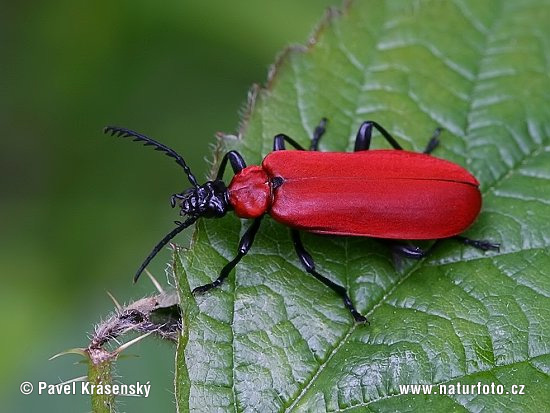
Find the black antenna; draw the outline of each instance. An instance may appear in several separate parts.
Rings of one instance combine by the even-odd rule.
[[[145,260],[137,271],[134,277],[134,284],[138,280],[141,274],[150,262],[165,245],[173,238],[182,231],[194,223],[199,217],[189,217],[186,221],[182,223],[178,223],[178,226],[164,237],[154,248]]]
[[[113,126],[108,126],[104,128],[104,133],[119,137],[130,137],[134,138],[133,141],[143,141],[145,146],[154,146],[154,149],[163,152],[168,156],[174,158],[179,165],[182,166],[191,184],[195,187],[199,186],[195,177],[185,162],[182,156],[170,148],[146,136],[125,128]]]

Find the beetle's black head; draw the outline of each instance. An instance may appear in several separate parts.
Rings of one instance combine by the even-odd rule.
[[[186,215],[192,217],[218,218],[225,215],[228,209],[228,193],[226,185],[219,179],[214,181],[209,181],[204,184],[197,187],[193,187],[186,190],[181,193],[172,195],[171,200],[172,207],[178,206],[181,210],[179,215]]]
[[[139,268],[134,277],[134,281],[136,281],[147,265],[164,246],[179,233],[190,226],[200,217],[206,217],[208,218],[224,216],[229,208],[229,197],[227,188],[221,180],[217,179],[213,181],[209,181],[200,186],[186,163],[183,157],[173,150],[165,145],[137,132],[122,127],[108,126],[103,131],[117,137],[132,138],[134,141],[141,142],[146,146],[150,146],[157,150],[174,159],[178,165],[182,167],[192,187],[178,194],[174,194],[171,198],[172,208],[177,205],[181,208],[180,215],[187,215],[187,219],[183,222],[176,221],[177,226],[162,239],[157,244]]]

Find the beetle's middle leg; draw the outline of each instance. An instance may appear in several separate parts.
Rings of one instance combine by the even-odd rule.
[[[346,307],[351,313],[356,322],[368,322],[366,318],[357,311],[353,303],[347,293],[346,289],[320,274],[316,271],[314,262],[310,254],[305,249],[303,245],[298,231],[294,229],[291,229],[291,236],[297,254],[306,271],[338,294],[343,300]]]
[[[369,150],[371,142],[373,128],[379,131],[382,135],[393,148],[397,150],[402,150],[403,148],[401,146],[391,134],[380,125],[376,122],[372,121],[364,121],[360,126],[357,133],[355,142],[354,151],[358,151]]]
[[[417,246],[390,241],[390,247],[393,252],[407,258],[419,260],[427,256],[430,252],[432,248],[425,250]]]
[[[395,149],[401,150],[402,148],[388,132],[375,122],[369,121],[364,121],[361,125],[357,133],[354,148],[354,152],[369,150],[372,136],[372,131],[373,127],[379,130]],[[423,259],[429,252],[429,250],[424,250],[416,246],[393,242],[389,241],[389,245],[393,252],[405,257],[415,259]],[[433,138],[429,141],[432,142]]]
[[[193,294],[202,293],[218,286],[225,280],[231,271],[249,251],[254,241],[255,236],[260,226],[263,215],[254,220],[251,226],[246,231],[239,243],[238,252],[235,258],[223,267],[217,279],[212,282],[195,288],[192,292]]]
[[[299,150],[305,150],[302,146],[293,139],[288,136],[284,134],[279,134],[274,137],[273,146],[273,150],[276,151],[282,150],[286,150],[285,143],[286,142],[288,143],[296,149]]]

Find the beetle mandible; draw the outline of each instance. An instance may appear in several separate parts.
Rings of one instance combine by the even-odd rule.
[[[357,311],[345,288],[317,272],[314,261],[302,244],[299,230],[322,234],[372,237],[388,240],[393,251],[408,258],[421,259],[428,251],[407,243],[402,240],[433,240],[453,238],[463,243],[482,250],[499,250],[499,244],[484,240],[474,240],[459,235],[473,223],[481,210],[481,195],[477,179],[461,166],[429,155],[439,144],[440,127],[436,129],[423,152],[419,153],[404,150],[390,133],[375,121],[365,121],[360,125],[355,141],[354,152],[318,152],[319,140],[326,130],[327,119],[323,118],[314,131],[309,152],[287,135],[279,134],[274,137],[273,151],[264,158],[261,166],[247,166],[242,156],[236,151],[229,151],[223,156],[215,179],[199,185],[183,157],[170,148],[146,136],[125,128],[108,126],[103,131],[114,136],[133,138],[173,158],[183,169],[192,187],[171,196],[171,207],[180,207],[180,215],[188,217],[184,222],[176,221],[177,226],[158,243],[136,272],[134,282],[153,258],[170,240],[201,217],[220,218],[232,209],[240,218],[255,219],[240,240],[235,258],[225,265],[213,282],[194,288],[193,293],[203,293],[220,285],[238,263],[250,250],[262,219],[266,214],[290,228],[290,234],[297,254],[306,271],[341,296],[356,322],[367,322],[366,318]],[[373,129],[377,130],[394,149],[369,150]],[[226,187],[223,177],[228,161],[234,173],[231,183]],[[286,150],[285,143],[298,150]]]

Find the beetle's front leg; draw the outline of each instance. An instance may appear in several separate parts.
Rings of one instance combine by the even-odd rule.
[[[301,241],[299,233],[296,229],[291,229],[291,236],[297,254],[306,271],[341,296],[346,307],[351,313],[356,322],[368,322],[366,318],[358,312],[347,293],[345,288],[335,283],[329,279],[323,276],[316,271],[314,262],[310,254],[305,249]]]
[[[217,279],[211,283],[210,283],[197,287],[193,290],[193,294],[202,293],[220,285],[229,274],[231,271],[249,251],[254,241],[255,236],[260,226],[263,216],[259,216],[254,221],[242,237],[239,243],[238,252],[235,258],[223,267]]]
[[[243,158],[239,152],[233,150],[226,153],[223,158],[220,164],[217,175],[217,180],[222,180],[228,161],[230,162],[232,168],[234,173],[236,174],[246,167],[246,164]]]

